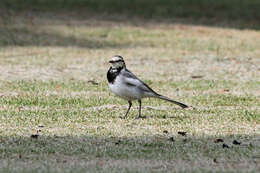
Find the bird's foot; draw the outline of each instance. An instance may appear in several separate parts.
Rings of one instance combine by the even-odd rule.
[[[146,119],[148,117],[144,116],[138,116],[137,119]]]

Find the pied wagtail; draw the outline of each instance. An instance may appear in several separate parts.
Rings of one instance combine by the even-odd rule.
[[[182,107],[183,108],[187,108],[188,106],[182,103],[172,100],[169,98],[161,95],[157,93],[153,90],[146,84],[139,79],[131,72],[127,69],[124,61],[122,56],[116,55],[112,57],[112,59],[108,62],[112,64],[111,65],[111,66],[107,73],[107,78],[109,86],[109,87],[113,93],[122,98],[128,101],[129,105],[128,109],[124,117],[125,118],[126,118],[130,109],[132,105],[132,101],[134,100],[138,100],[139,104],[139,114],[138,118],[142,118],[141,113],[141,100],[142,98],[151,97],[162,99],[178,105]]]

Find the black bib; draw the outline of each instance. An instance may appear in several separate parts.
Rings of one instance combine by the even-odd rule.
[[[120,68],[113,68],[111,66],[107,73],[107,78],[108,82],[113,84],[116,78],[119,74],[122,69],[122,67]]]

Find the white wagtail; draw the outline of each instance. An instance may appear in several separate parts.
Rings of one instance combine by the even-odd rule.
[[[124,117],[125,118],[126,118],[130,109],[132,105],[132,101],[134,100],[138,100],[139,104],[139,114],[138,118],[142,118],[141,113],[141,100],[142,98],[151,97],[162,99],[171,102],[180,106],[183,108],[187,108],[188,106],[182,103],[172,100],[169,98],[161,95],[152,90],[150,87],[139,79],[131,72],[127,69],[124,61],[122,56],[116,55],[112,57],[112,59],[108,62],[112,64],[111,65],[111,66],[107,73],[107,79],[109,84],[109,88],[111,89],[113,93],[122,98],[128,101],[129,105],[128,109]]]

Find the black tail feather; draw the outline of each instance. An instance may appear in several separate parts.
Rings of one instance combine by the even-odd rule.
[[[157,96],[157,97],[163,100],[165,100],[180,106],[180,107],[184,108],[188,108],[189,106],[179,102],[173,100],[167,97],[160,95]]]

